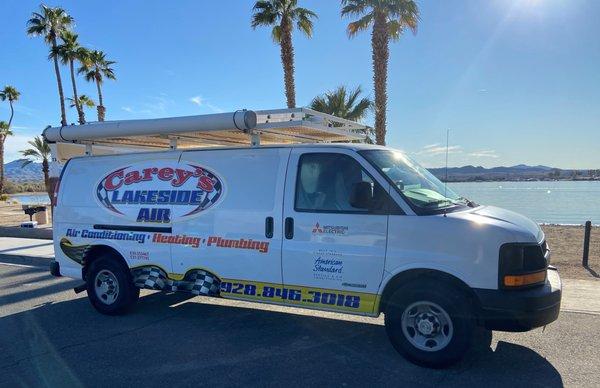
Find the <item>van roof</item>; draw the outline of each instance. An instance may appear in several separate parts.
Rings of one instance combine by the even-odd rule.
[[[359,143],[302,143],[300,144],[290,144],[270,145],[255,147],[242,146],[228,147],[212,147],[208,148],[204,147],[196,148],[191,148],[172,150],[155,150],[139,151],[135,152],[136,155],[151,154],[175,153],[186,152],[211,151],[247,151],[251,150],[260,152],[260,150],[269,149],[294,148],[338,148],[356,150],[354,151],[381,149],[384,150],[390,150],[389,147],[371,144]],[[123,156],[131,154],[131,153],[107,153],[88,156],[76,156],[71,159],[80,159],[108,157]]]

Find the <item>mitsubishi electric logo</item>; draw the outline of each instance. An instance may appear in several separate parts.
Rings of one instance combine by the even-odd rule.
[[[318,221],[313,228],[312,230],[312,234],[318,234],[316,235],[325,234],[340,235],[344,235],[348,232],[348,228],[347,226],[327,225],[320,225]]]

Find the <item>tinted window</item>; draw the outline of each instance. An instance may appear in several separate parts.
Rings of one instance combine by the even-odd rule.
[[[313,153],[302,155],[299,162],[296,184],[295,207],[298,211],[354,212],[364,213],[383,210],[387,195],[381,186],[375,182],[362,168],[359,163],[347,155],[331,153]],[[361,182],[367,182],[372,186],[373,198],[368,209],[354,207],[350,202],[355,185]]]

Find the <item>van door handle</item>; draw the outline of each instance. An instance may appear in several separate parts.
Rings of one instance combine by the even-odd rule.
[[[294,235],[294,222],[293,218],[289,217],[288,216],[285,220],[285,232],[284,232],[286,240],[287,239],[293,239]]]
[[[274,221],[273,217],[269,217],[271,216],[265,218],[265,235],[267,238],[271,238],[273,237],[274,225]]]

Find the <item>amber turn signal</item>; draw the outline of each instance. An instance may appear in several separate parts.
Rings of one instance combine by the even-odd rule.
[[[504,276],[504,285],[507,287],[520,287],[544,282],[546,279],[546,270],[542,271],[521,275],[508,275]]]

